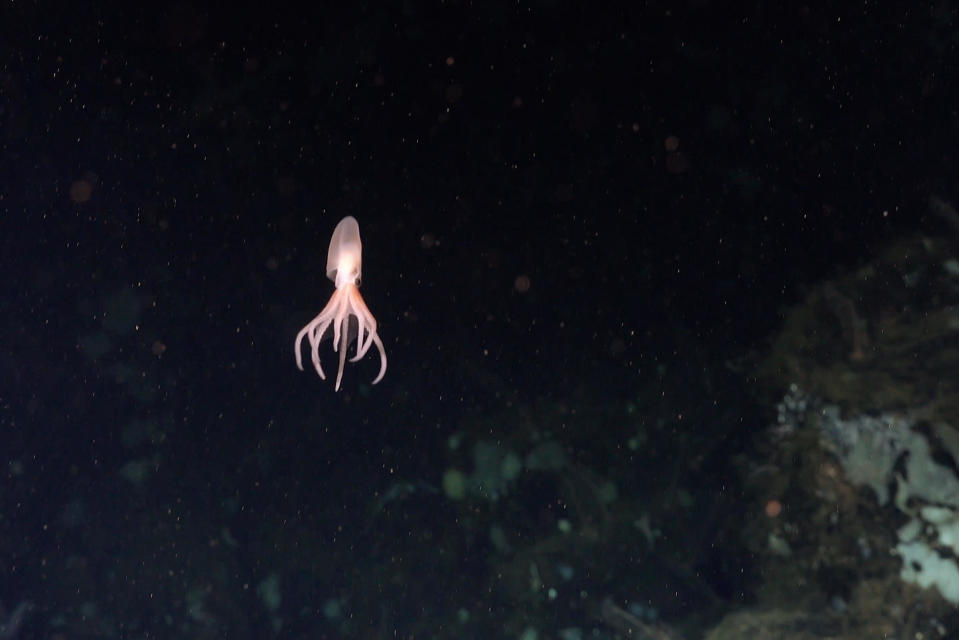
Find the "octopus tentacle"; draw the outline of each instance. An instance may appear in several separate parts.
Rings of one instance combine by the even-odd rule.
[[[338,299],[338,303],[336,312],[333,318],[333,349],[335,353],[338,350],[340,341],[340,335],[343,331],[343,324],[348,321],[349,290],[345,288],[335,292],[334,297]]]
[[[363,333],[365,325],[363,316],[359,314],[356,314],[357,326],[357,343],[356,356],[350,362],[355,362],[361,357],[363,340]]]
[[[321,379],[325,381],[326,377],[321,365],[319,357],[319,350],[320,338],[330,323],[330,319],[326,318],[316,325],[320,328],[310,336],[311,352],[312,362]]]
[[[347,343],[348,337],[347,333],[343,331],[342,338],[342,342],[339,355],[339,364],[335,386],[335,391],[338,391],[341,383],[346,357],[346,352],[348,347]]]
[[[385,350],[382,341],[376,333],[372,333],[373,339],[378,349],[380,356],[380,369],[379,373],[372,383],[375,385],[383,378],[386,372],[387,364]]]
[[[312,325],[312,322],[306,325],[297,335],[295,341],[295,358],[296,364],[300,371],[303,371],[301,349],[301,343],[303,338],[309,331]]]
[[[365,321],[368,333],[365,345],[360,339],[357,348],[357,354],[350,362],[356,362],[366,355],[373,343],[373,338],[376,334],[377,322],[357,290],[356,295],[351,298],[351,306],[353,310],[353,314],[357,317],[358,323],[362,326]]]

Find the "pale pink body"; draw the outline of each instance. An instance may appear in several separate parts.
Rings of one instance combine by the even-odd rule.
[[[334,283],[336,288],[328,303],[320,313],[298,333],[295,342],[295,357],[298,368],[302,371],[301,343],[304,337],[308,338],[311,350],[312,362],[321,379],[326,379],[319,357],[319,345],[328,329],[332,328],[333,352],[339,352],[339,365],[334,390],[339,391],[345,364],[351,317],[355,318],[357,347],[356,354],[350,361],[356,362],[366,355],[372,345],[376,344],[380,357],[380,370],[372,384],[378,383],[385,375],[387,362],[384,346],[377,333],[377,323],[358,290],[361,278],[362,248],[357,220],[349,215],[340,221],[334,230],[328,253],[327,275]]]

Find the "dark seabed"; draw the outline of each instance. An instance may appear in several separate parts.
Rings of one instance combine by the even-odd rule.
[[[419,638],[606,640],[959,638],[959,2],[813,5],[716,3],[433,2],[415,1],[257,8],[5,2],[0,14],[0,640]],[[335,294],[344,311],[359,309],[358,290],[377,324],[332,318],[340,343],[313,329],[301,343],[304,372],[294,362],[294,339]],[[348,273],[359,266],[348,242],[333,264],[343,281],[326,278],[331,233],[347,215],[357,219],[363,244],[361,288]],[[335,344],[366,355],[346,366],[338,392]],[[327,377],[322,381],[310,358],[315,346]],[[379,360],[380,339],[389,365],[378,384]]]

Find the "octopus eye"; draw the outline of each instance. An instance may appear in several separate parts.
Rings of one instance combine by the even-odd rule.
[[[361,273],[359,265],[354,261],[350,259],[344,259],[340,264],[337,270],[339,279],[342,280],[353,282],[358,285]]]

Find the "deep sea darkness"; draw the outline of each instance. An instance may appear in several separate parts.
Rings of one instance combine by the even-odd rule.
[[[371,558],[403,557],[392,538],[441,516],[419,503],[382,530],[367,526],[370,506],[395,483],[436,490],[451,436],[469,420],[489,420],[498,434],[516,406],[613,406],[649,393],[665,414],[687,413],[690,432],[728,424],[700,468],[703,477],[722,477],[733,455],[746,451],[763,418],[733,365],[761,349],[808,285],[869,259],[879,246],[906,235],[946,229],[927,202],[956,199],[958,3],[809,3],[633,2],[409,2],[319,3],[310,8],[64,3],[6,2],[0,10],[0,459],[7,487],[0,489],[0,603],[33,602],[26,628],[41,638],[75,593],[103,593],[134,584],[127,567],[141,566],[140,584],[172,575],[190,553],[131,542],[135,532],[229,531],[241,550],[267,531],[315,530],[318,547],[336,548],[343,565],[314,568],[312,577],[284,581],[284,607],[323,585],[356,583],[351,570]],[[325,276],[327,244],[334,225],[347,214],[358,218],[364,245],[362,293],[377,320],[390,362],[384,381],[371,388],[377,358],[348,365],[341,392],[293,363],[293,337],[325,304],[334,288]],[[750,600],[750,566],[738,556],[730,562],[711,556],[700,565],[714,589],[730,602]],[[228,569],[236,583],[257,584],[274,561],[250,553]],[[143,631],[159,613],[117,606],[117,628]],[[443,609],[443,581],[426,568],[416,593]],[[390,624],[402,635],[436,613],[397,608]],[[135,460],[155,479],[134,492],[117,474]],[[268,620],[254,616],[245,637],[272,637]],[[92,567],[74,586],[76,557]]]

